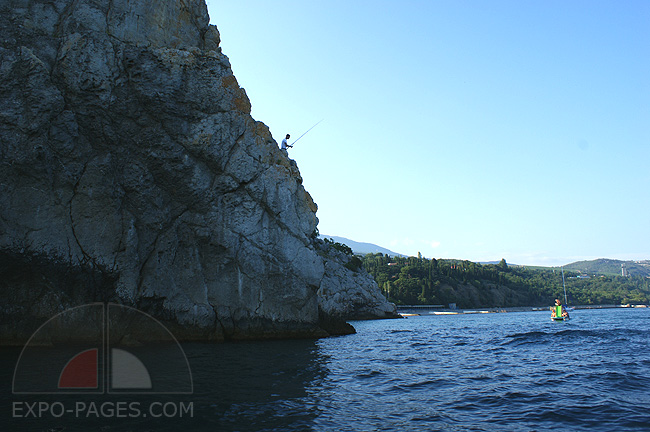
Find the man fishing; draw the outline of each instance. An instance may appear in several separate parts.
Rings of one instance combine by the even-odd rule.
[[[289,144],[288,143],[288,139],[290,138],[290,134],[286,134],[286,137],[282,140],[281,145],[281,150],[286,154],[284,155],[288,155],[288,148],[292,148],[294,146]]]
[[[286,154],[284,155],[288,155],[288,148],[292,148],[294,144],[320,123],[324,120],[321,120],[315,124],[305,132],[299,137],[291,144],[288,144],[288,139],[290,138],[290,134],[287,134],[285,138],[282,140],[280,149]]]

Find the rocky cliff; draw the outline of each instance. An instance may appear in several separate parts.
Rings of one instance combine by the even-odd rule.
[[[41,322],[66,308],[95,301],[114,302],[134,306],[165,322],[179,338],[201,340],[236,338],[321,336],[340,331],[342,319],[393,316],[394,305],[387,303],[370,277],[315,238],[317,206],[305,190],[296,164],[280,151],[266,126],[250,117],[250,100],[233,75],[228,58],[221,53],[218,29],[210,24],[204,0],[174,0],[160,3],[141,0],[19,0],[0,3],[0,339],[5,343],[24,341]]]

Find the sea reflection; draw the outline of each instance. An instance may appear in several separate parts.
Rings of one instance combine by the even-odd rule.
[[[189,361],[194,389],[192,394],[179,395],[169,394],[77,394],[22,395],[11,393],[12,373],[20,352],[20,348],[1,348],[0,353],[0,368],[3,385],[0,401],[5,410],[0,417],[0,430],[64,431],[68,432],[98,430],[103,432],[120,431],[211,431],[312,430],[323,405],[318,399],[321,394],[317,391],[328,374],[327,359],[315,340],[289,340],[285,341],[258,341],[230,343],[185,343],[182,347]],[[70,409],[64,414],[46,412],[32,416],[26,407],[39,404]],[[166,362],[163,355],[155,367],[172,378],[178,372],[174,363]],[[97,407],[96,411],[86,409],[78,413],[75,409],[81,405],[87,408]],[[163,408],[173,409],[174,415],[164,415]],[[16,403],[20,408],[16,417],[11,411]],[[181,413],[174,408],[181,406],[192,408]],[[153,405],[156,409],[154,417],[147,408]],[[127,407],[120,412],[117,406]],[[131,406],[138,407],[137,415]]]
[[[194,376],[195,421],[202,423],[201,430],[208,424],[216,425],[218,430],[310,430],[320,413],[318,395],[308,389],[318,388],[327,375],[327,357],[321,354],[317,342],[313,340],[288,340],[290,341],[246,342],[219,344],[184,344],[183,347],[189,359]]]

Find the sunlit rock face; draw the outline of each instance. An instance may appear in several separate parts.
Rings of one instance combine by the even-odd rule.
[[[392,316],[394,311],[365,272],[344,268],[345,261],[315,239],[317,206],[303,186],[298,167],[279,150],[267,127],[250,116],[250,101],[232,73],[228,58],[220,52],[218,31],[210,22],[203,0],[152,2],[141,0],[26,0],[0,3],[0,310],[0,332],[4,343],[24,341],[42,321],[70,307],[98,301],[131,305],[163,321],[180,339],[219,340],[226,338],[258,338],[326,336],[345,319]]]

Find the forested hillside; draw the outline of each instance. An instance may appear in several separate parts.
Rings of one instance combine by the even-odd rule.
[[[420,257],[391,257],[381,254],[367,254],[362,260],[364,267],[373,276],[390,301],[400,304],[434,304],[447,305],[455,302],[459,308],[534,306],[549,306],[555,298],[563,298],[562,276],[559,268],[541,268],[511,267],[503,260],[497,264],[483,265],[469,261],[428,259]],[[626,277],[609,275],[578,278],[579,272],[572,270],[565,270],[566,285],[569,305],[625,304],[648,304],[650,300],[650,279],[639,276]]]
[[[579,271],[586,274],[593,275],[622,275],[622,265],[624,264],[628,274],[632,276],[650,276],[650,261],[626,261],[607,259],[597,259],[595,260],[574,262],[565,266],[565,269],[569,269]]]

